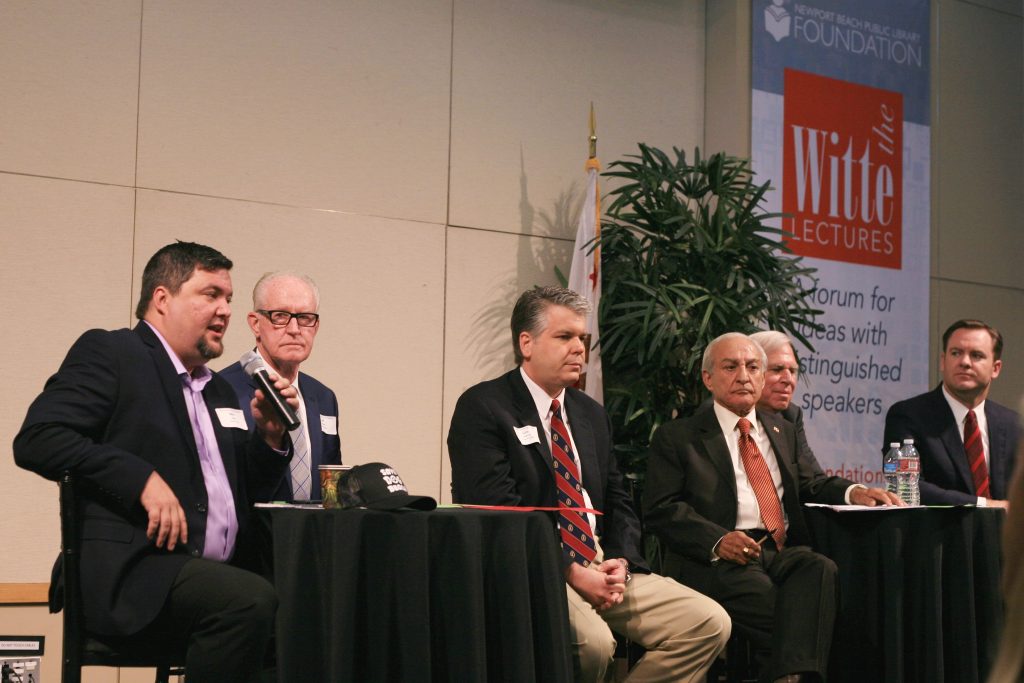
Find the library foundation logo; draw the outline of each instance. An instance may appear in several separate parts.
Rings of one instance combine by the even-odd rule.
[[[784,78],[783,214],[784,240],[794,253],[823,259],[901,269],[902,201],[903,99],[901,94],[786,68]]]
[[[924,37],[918,32],[885,23],[872,15],[864,14],[859,5],[853,5],[849,14],[819,6],[813,2],[793,2],[789,0],[771,0],[763,10],[764,29],[778,43],[787,38],[796,43],[878,60],[922,70],[927,60]]]
[[[765,8],[764,14],[765,30],[778,42],[790,36],[792,23],[792,18],[789,12],[784,7],[785,0],[772,0],[772,3]]]

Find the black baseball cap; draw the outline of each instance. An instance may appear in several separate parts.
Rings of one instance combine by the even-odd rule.
[[[401,508],[409,508],[425,511],[435,510],[437,502],[429,496],[411,495],[403,481],[394,468],[384,463],[376,462],[356,466],[340,475],[337,487],[339,505],[343,508],[354,508],[359,507],[376,510],[391,510]]]

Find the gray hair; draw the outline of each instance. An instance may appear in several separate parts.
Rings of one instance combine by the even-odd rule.
[[[765,351],[752,337],[742,333],[736,332],[731,332],[720,335],[710,342],[705,349],[702,361],[702,372],[711,373],[714,365],[714,350],[720,343],[734,339],[742,339],[751,343],[760,353],[763,368],[767,366],[767,356]]]
[[[542,287],[537,286],[522,293],[514,306],[511,318],[511,328],[514,354],[517,365],[521,365],[524,360],[519,346],[519,336],[523,331],[536,336],[545,329],[547,323],[546,312],[549,306],[560,306],[568,308],[578,315],[585,316],[593,310],[588,300],[574,291],[566,288],[550,286]]]
[[[788,346],[793,349],[792,342],[788,336],[781,332],[771,330],[766,331],[760,331],[749,335],[750,339],[759,345],[767,355],[772,353],[784,346]]]
[[[288,271],[274,271],[265,273],[259,278],[254,287],[252,296],[253,300],[253,309],[258,310],[263,308],[263,302],[266,291],[270,284],[276,280],[289,278],[298,280],[303,282],[309,286],[313,292],[315,305],[315,312],[319,311],[320,296],[318,287],[311,277],[306,275]]]

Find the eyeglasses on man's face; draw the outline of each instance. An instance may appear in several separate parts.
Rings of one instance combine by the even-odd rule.
[[[281,310],[257,310],[258,313],[264,316],[276,327],[286,327],[294,317],[299,327],[313,327],[318,323],[319,315],[315,313],[303,312],[297,313]]]

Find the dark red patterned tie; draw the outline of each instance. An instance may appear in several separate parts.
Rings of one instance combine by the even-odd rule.
[[[974,410],[969,410],[966,416],[964,424],[964,444],[974,483],[976,495],[986,498],[990,497],[989,473],[984,454],[984,450],[980,430]]]
[[[777,547],[782,549],[785,538],[785,529],[783,513],[776,489],[766,462],[753,438],[750,434],[751,424],[745,417],[737,421],[740,432],[739,449],[743,465],[757,500],[762,520],[772,535]]]
[[[552,413],[551,424],[551,447],[558,494],[560,521],[560,530],[562,549],[569,559],[585,567],[589,566],[596,556],[596,547],[591,527],[585,516],[572,508],[586,507],[580,482],[580,477],[566,426],[562,420],[559,401],[553,400],[551,406]]]

